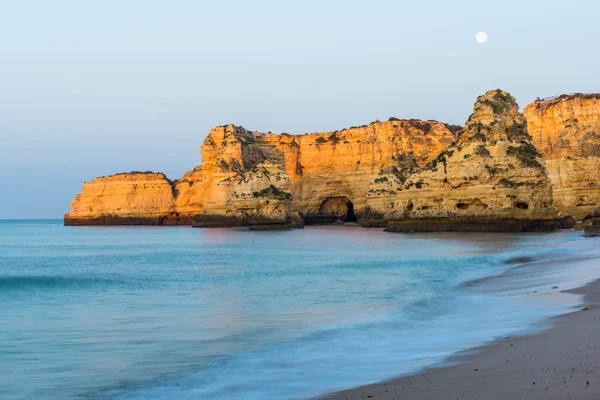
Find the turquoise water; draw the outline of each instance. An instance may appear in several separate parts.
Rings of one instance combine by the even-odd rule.
[[[280,399],[303,398],[409,373],[439,361],[451,353],[524,329],[543,318],[560,313],[579,302],[578,297],[551,291],[549,286],[559,281],[573,284],[587,280],[585,263],[557,262],[557,258],[585,254],[597,247],[597,241],[585,241],[577,231],[548,234],[387,234],[380,230],[355,227],[319,227],[281,232],[252,232],[241,229],[193,229],[185,227],[63,227],[60,221],[0,221],[0,399],[56,398],[177,399]]]

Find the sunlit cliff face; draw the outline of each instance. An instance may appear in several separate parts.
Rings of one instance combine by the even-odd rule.
[[[264,218],[281,219],[291,212],[310,217],[328,213],[328,199],[345,197],[357,211],[364,207],[370,194],[394,191],[389,185],[400,187],[409,175],[432,160],[458,136],[457,128],[435,121],[401,120],[393,118],[387,121],[330,132],[296,135],[253,132],[234,125],[213,128],[202,145],[203,165],[187,173],[178,181],[170,182],[164,177],[160,184],[167,197],[169,184],[172,188],[173,204],[169,207],[163,207],[162,211],[184,223],[197,213],[207,213],[234,216],[256,216]],[[118,206],[113,207],[109,198],[98,200],[102,195],[105,182],[95,180],[84,187],[84,191],[73,202],[68,218],[97,218],[104,214],[142,217],[147,214],[142,208],[129,208],[120,202],[144,198],[145,186],[121,174],[110,178],[122,193]],[[346,211],[340,211],[340,216],[347,215]],[[157,200],[146,198],[149,203]],[[147,179],[156,179],[149,174]]]
[[[597,180],[600,164],[599,96],[576,95],[532,103],[522,115],[514,98],[503,90],[492,90],[479,97],[464,128],[454,127],[435,121],[401,120],[395,119],[337,131],[299,135],[253,132],[239,126],[227,125],[213,128],[201,147],[203,163],[176,181],[170,181],[162,174],[140,172],[99,178],[85,184],[82,192],[71,204],[71,212],[64,217],[75,223],[108,223],[128,218],[130,223],[146,222],[156,224],[189,224],[195,214],[226,216],[232,220],[251,218],[284,220],[292,214],[310,220],[342,220],[352,213],[362,225],[383,226],[390,220],[427,218],[470,217],[532,219],[552,219],[560,212],[572,214],[578,218],[600,203],[600,188]]]
[[[577,94],[561,96],[554,99],[537,101],[525,107],[524,114],[527,119],[528,129],[535,145],[545,158],[546,166],[554,191],[554,201],[560,211],[580,219],[588,212],[600,205],[600,95],[590,95]]]
[[[426,166],[409,177],[395,196],[384,200],[373,198],[369,205],[393,219],[465,217],[547,219],[556,217],[556,210],[553,205],[551,187],[543,165],[544,161],[533,145],[527,130],[526,122],[514,98],[506,92],[494,89],[479,97],[460,137]]]

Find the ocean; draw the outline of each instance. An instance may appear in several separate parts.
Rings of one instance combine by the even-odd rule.
[[[61,220],[0,221],[0,399],[82,399],[303,399],[337,390],[388,379],[439,363],[455,352],[477,346],[494,339],[547,327],[543,319],[566,312],[580,303],[579,296],[560,291],[592,280],[598,242],[574,231],[528,234],[396,234],[354,226],[317,227],[279,232],[255,232],[242,229],[194,229],[187,227],[63,227]]]

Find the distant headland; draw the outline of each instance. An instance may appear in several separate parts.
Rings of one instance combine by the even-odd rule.
[[[500,89],[487,92],[476,100],[473,113],[462,127],[431,121],[390,119],[338,131],[298,135],[254,132],[233,124],[212,128],[201,148],[203,163],[173,182],[160,172],[130,172],[97,178],[84,184],[82,191],[71,203],[70,212],[64,216],[64,225],[190,225],[198,227],[249,226],[254,229],[298,228],[308,224],[355,222],[366,227],[386,227],[388,231],[541,231],[569,227],[600,205],[600,94],[574,94],[536,100],[520,112],[516,99]]]

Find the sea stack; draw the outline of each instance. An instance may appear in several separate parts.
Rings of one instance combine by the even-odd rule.
[[[167,221],[171,216],[173,225],[177,223],[174,210],[174,189],[173,184],[163,173],[145,172],[134,171],[129,173],[121,173],[109,176],[98,177],[89,182],[84,183],[82,191],[70,204],[70,213],[66,214],[64,218],[65,225],[167,225]]]
[[[553,204],[552,187],[545,168],[543,158],[534,145],[527,129],[527,123],[514,98],[507,92],[500,90],[492,90],[479,97],[460,137],[435,159],[422,169],[409,177],[403,185],[391,207],[373,202],[389,215],[388,231],[397,232],[424,231],[536,231],[558,229],[557,210]]]

